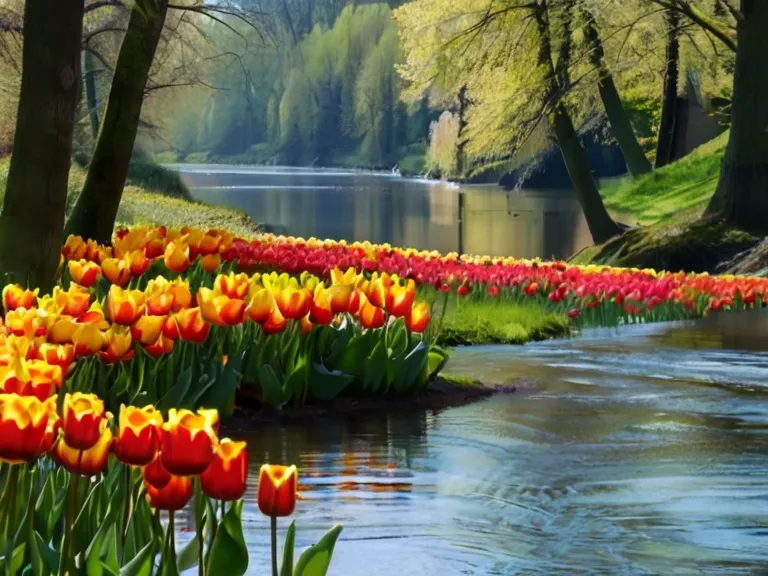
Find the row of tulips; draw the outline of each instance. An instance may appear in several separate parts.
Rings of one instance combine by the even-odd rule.
[[[246,443],[218,437],[218,413],[214,410],[169,410],[166,418],[153,407],[121,407],[117,424],[100,399],[92,394],[73,393],[60,400],[56,395],[42,401],[35,397],[0,393],[0,486],[0,548],[3,575],[23,574],[48,575],[174,575],[196,567],[198,575],[243,575],[248,570],[249,558],[242,530],[243,497],[246,493],[248,468]],[[277,576],[277,518],[293,515],[297,496],[297,468],[265,465],[260,470],[257,500],[260,511],[272,521],[273,575]],[[303,553],[294,568],[293,547],[295,527],[292,523],[287,534],[281,575],[313,576],[326,574],[341,526],[334,527],[324,538]],[[196,536],[177,554],[176,547],[175,514],[189,505]],[[160,517],[165,511],[167,523]]]
[[[307,272],[326,279],[336,269],[393,275],[413,280],[418,285],[456,293],[460,298],[471,294],[476,298],[493,299],[501,296],[533,301],[555,310],[562,310],[582,325],[635,321],[653,321],[695,317],[723,309],[741,309],[762,306],[768,304],[768,279],[617,268],[605,266],[572,266],[565,263],[440,253],[364,243],[284,237],[266,234],[255,240],[236,238],[224,231],[136,227],[118,232],[112,247],[103,247],[71,236],[62,250],[62,258],[89,272],[94,278],[101,274],[108,282],[124,286],[141,275],[155,261],[162,260],[168,269],[181,273],[196,265],[209,272],[228,266],[244,271],[264,270],[299,274]]]

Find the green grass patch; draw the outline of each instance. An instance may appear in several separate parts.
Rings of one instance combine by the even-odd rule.
[[[565,314],[552,312],[534,303],[521,304],[495,299],[476,299],[464,298],[457,302],[454,298],[449,303],[438,339],[439,344],[448,346],[488,344],[521,344],[531,341],[563,336],[569,334],[569,320]],[[435,322],[439,322],[440,303],[435,306]]]

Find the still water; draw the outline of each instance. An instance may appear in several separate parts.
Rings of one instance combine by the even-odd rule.
[[[329,574],[338,576],[447,575],[753,575],[768,574],[768,314],[750,313],[723,315],[697,322],[585,332],[580,338],[514,347],[484,347],[456,350],[449,366],[453,373],[481,377],[489,382],[518,382],[519,392],[444,411],[379,414],[255,430],[250,437],[251,487],[244,512],[252,575],[269,574],[268,521],[259,515],[255,501],[258,466],[263,461],[298,463],[301,491],[306,499],[297,505],[297,550],[308,546],[336,521],[345,525]]]
[[[439,250],[444,253],[453,251],[499,256],[565,258],[591,243],[590,237],[574,194],[570,191],[539,192],[533,191],[507,192],[496,186],[456,186],[448,183],[403,178],[387,173],[379,173],[299,168],[196,165],[177,165],[194,197],[207,203],[234,206],[249,214],[254,221],[280,227],[285,233],[297,236],[355,240]]]

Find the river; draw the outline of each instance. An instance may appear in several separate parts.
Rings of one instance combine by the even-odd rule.
[[[249,438],[251,468],[244,518],[251,565],[249,575],[269,573],[268,520],[259,515],[255,501],[258,466],[265,461],[298,464],[302,499],[297,505],[297,554],[337,521],[346,526],[334,554],[330,576],[455,575],[759,575],[768,562],[768,313],[722,314],[696,322],[588,331],[573,340],[538,343],[520,347],[482,347],[454,350],[449,372],[520,385],[516,394],[499,395],[467,406],[443,410],[369,414],[287,426],[276,425],[255,430]]]
[[[254,167],[207,165],[174,165],[195,198],[211,204],[235,206],[258,222],[268,224],[294,236],[328,238],[347,241],[364,240],[401,246],[499,256],[564,258],[590,244],[590,237],[574,193],[570,191],[505,191],[497,186],[458,186],[442,182],[403,178],[391,174],[342,170],[275,167]]]

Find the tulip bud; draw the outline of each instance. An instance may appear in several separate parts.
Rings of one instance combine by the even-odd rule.
[[[292,465],[288,467],[277,465],[264,464],[260,470],[258,488],[258,505],[262,514],[271,517],[282,517],[291,515],[294,511],[297,495],[297,467]]]
[[[230,501],[239,500],[245,493],[247,486],[247,459],[246,442],[234,442],[229,439],[223,439],[216,448],[214,458],[211,464],[200,476],[202,490],[209,497],[217,500]]]

